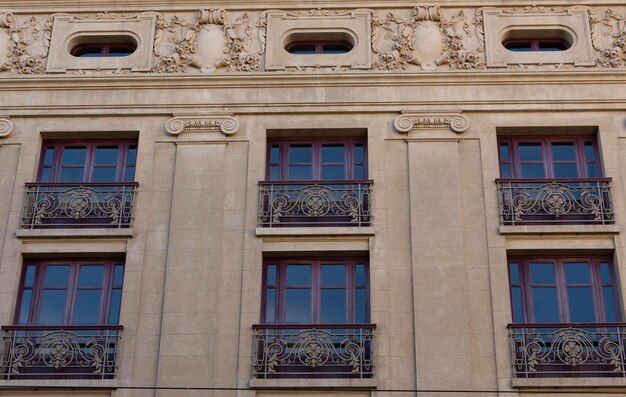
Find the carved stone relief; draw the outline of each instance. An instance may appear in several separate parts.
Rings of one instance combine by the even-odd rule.
[[[196,132],[219,131],[227,135],[231,135],[237,132],[240,125],[238,120],[229,114],[224,114],[220,115],[176,115],[167,121],[165,128],[168,133],[172,135],[178,135],[184,132]]]
[[[13,74],[40,74],[44,72],[43,59],[46,54],[35,54],[38,45],[42,38],[45,40],[45,51],[47,54],[47,47],[49,43],[47,32],[42,36],[42,30],[40,22],[33,16],[19,23],[14,15],[9,12],[0,12],[0,71],[9,71]]]
[[[405,133],[415,129],[449,129],[458,134],[466,131],[469,126],[469,119],[465,116],[461,114],[450,113],[412,112],[408,113],[403,113],[394,120],[394,126],[398,132]]]
[[[6,117],[0,117],[0,138],[6,137],[6,136],[10,135],[13,130],[13,125],[9,118],[9,117],[4,116]]]

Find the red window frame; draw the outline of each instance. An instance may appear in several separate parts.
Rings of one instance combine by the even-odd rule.
[[[549,137],[527,136],[505,137],[498,137],[498,144],[500,172],[501,178],[509,178],[514,179],[525,178],[522,173],[522,165],[534,163],[537,164],[543,164],[543,178],[528,178],[531,179],[547,179],[556,178],[555,164],[575,163],[577,168],[578,178],[583,178],[602,177],[603,174],[597,144],[595,136],[569,136]],[[576,161],[560,161],[553,158],[551,147],[552,143],[571,143],[574,145]],[[526,144],[541,144],[543,157],[540,161],[525,161],[520,158],[520,146]]]
[[[92,140],[88,141],[80,140],[66,140],[62,141],[43,141],[38,169],[37,178],[37,182],[65,182],[60,180],[61,176],[61,172],[63,168],[83,168],[83,178],[78,182],[92,182],[94,169],[101,168],[110,168],[115,167],[115,180],[99,181],[97,182],[133,182],[136,167],[137,145],[137,140]],[[96,149],[104,147],[117,147],[119,151],[116,163],[100,164],[96,164]],[[85,158],[82,164],[63,164],[63,153],[68,148],[75,148],[78,147],[86,147],[86,153]],[[52,150],[52,156],[47,155],[48,150]],[[45,170],[49,170],[49,175],[44,175]]]
[[[507,40],[502,43],[505,48],[510,51],[515,51],[515,49],[509,48],[509,44],[518,43],[528,43],[531,52],[536,52],[565,51],[571,47],[570,43],[565,40],[558,38],[531,38],[527,39],[521,38],[523,39],[513,39]],[[553,50],[549,50],[542,48],[542,44],[557,44],[562,45],[565,49]]]
[[[88,54],[93,54],[92,57],[111,57],[110,52],[112,48],[116,48],[125,50],[123,52],[128,53],[128,55],[113,55],[113,57],[117,56],[119,57],[124,56],[128,56],[134,53],[137,49],[137,47],[129,43],[128,44],[124,43],[85,43],[74,46],[70,52],[71,55],[77,57],[82,57],[81,51],[88,49],[94,49],[99,50],[100,55],[97,55],[99,51],[93,51]]]
[[[312,169],[312,177],[309,181],[332,181],[329,179],[322,179],[322,170],[323,166],[344,165],[344,179],[332,179],[336,181],[357,180],[367,180],[367,148],[366,139],[362,138],[352,138],[350,139],[321,139],[317,140],[305,139],[268,139],[266,163],[266,180],[271,181],[290,181],[298,179],[290,179],[289,172],[289,166],[310,166]],[[344,145],[344,163],[323,162],[322,157],[322,147],[325,145]],[[310,162],[290,162],[290,158],[289,151],[292,145],[311,145],[312,149],[312,158]],[[363,154],[360,162],[356,157],[356,148],[361,144]],[[355,178],[357,167],[362,167],[363,178]],[[276,178],[272,173],[274,169],[278,170]],[[277,150],[277,156],[273,156],[275,147]]]
[[[346,41],[339,41],[317,40],[312,40],[310,41],[296,41],[288,43],[285,47],[285,50],[290,53],[297,55],[330,54],[341,54],[350,52],[353,48],[352,44]],[[302,54],[292,53],[293,48],[301,45],[309,45],[314,46],[314,52],[312,53]],[[346,48],[346,52],[327,51],[325,47],[329,45],[340,45]]]
[[[539,323],[534,314],[533,288],[539,289],[544,288],[556,290],[557,308],[559,317],[559,321],[550,321],[545,323],[573,323],[568,293],[568,289],[589,288],[592,293],[592,303],[595,315],[595,323],[621,322],[621,314],[619,308],[619,295],[616,280],[615,270],[609,257],[509,257],[508,262],[509,285],[513,322],[519,324],[525,324]],[[567,282],[565,270],[565,264],[587,263],[589,267],[590,282],[586,283]],[[554,274],[554,282],[533,282],[531,278],[530,264],[541,264],[548,263],[553,264]],[[604,267],[609,280],[603,279],[601,267]],[[518,303],[516,299],[515,288],[519,290]],[[611,299],[610,305],[604,298],[608,295]]]
[[[20,280],[20,285],[14,319],[14,325],[40,325],[41,306],[44,300],[44,291],[51,290],[66,290],[66,296],[63,324],[44,324],[48,326],[83,325],[85,324],[73,324],[77,298],[77,292],[85,290],[101,290],[99,312],[97,324],[87,324],[91,326],[114,325],[119,324],[119,310],[121,306],[121,295],[123,287],[124,271],[124,262],[120,260],[73,260],[69,261],[59,260],[43,260],[39,261],[29,261],[25,262]],[[80,266],[99,265],[104,266],[101,286],[81,286],[79,282]],[[69,274],[67,286],[49,286],[44,283],[45,274],[49,266],[61,266],[59,265],[69,266]],[[112,314],[113,304],[113,294],[117,290],[119,297],[117,311]],[[31,291],[29,304],[23,307],[23,302],[25,291]],[[32,277],[32,286],[26,278],[31,268],[33,272]],[[116,280],[116,271],[121,271],[121,280]],[[24,319],[21,319],[24,308],[28,312]]]
[[[275,324],[279,325],[294,324],[285,322],[286,308],[286,289],[310,289],[310,324],[321,324],[320,319],[321,300],[322,290],[331,289],[345,289],[346,294],[345,298],[346,302],[345,312],[346,324],[366,324],[370,322],[369,279],[369,262],[363,258],[322,258],[318,259],[264,259],[261,309],[261,324]],[[336,265],[341,264],[346,265],[345,285],[324,286],[321,282],[321,270],[323,265]],[[311,265],[311,282],[306,285],[286,285],[287,265]],[[357,321],[357,307],[356,296],[359,289],[363,290],[363,303],[364,316],[363,321]],[[268,270],[271,265],[275,266],[276,283],[268,282]],[[267,306],[268,290],[274,290],[274,306],[273,310]],[[364,265],[363,283],[357,282],[357,265]],[[269,312],[273,313],[273,321],[266,316]]]

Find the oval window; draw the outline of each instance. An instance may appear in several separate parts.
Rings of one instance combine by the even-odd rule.
[[[555,52],[564,51],[570,48],[574,41],[572,34],[565,30],[559,29],[516,29],[506,32],[501,43],[507,50],[515,52]]]
[[[344,32],[324,32],[312,33],[309,32],[305,33],[293,33],[288,36],[284,46],[285,50],[290,53],[298,55],[319,54],[344,54],[349,52],[353,49],[355,42],[352,36]]]
[[[132,36],[122,35],[117,36],[79,36],[72,40],[70,48],[70,54],[75,57],[87,58],[88,57],[124,57],[132,55],[137,50],[137,41]]]

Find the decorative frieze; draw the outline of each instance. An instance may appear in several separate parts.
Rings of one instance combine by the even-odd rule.
[[[12,133],[13,129],[13,124],[9,118],[10,117],[1,117],[0,120],[0,138],[6,137]]]
[[[178,135],[184,132],[221,132],[227,135],[231,135],[237,132],[240,125],[238,120],[231,115],[176,115],[167,121],[165,128],[168,133],[172,135]]]
[[[469,125],[469,119],[465,116],[461,114],[447,113],[423,113],[404,113],[394,119],[394,126],[398,132],[406,133],[415,129],[449,129],[458,134],[462,133],[468,129]]]

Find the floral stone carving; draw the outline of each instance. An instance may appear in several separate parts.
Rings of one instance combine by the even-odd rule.
[[[0,71],[9,71],[13,74],[39,74],[44,73],[43,56],[36,56],[32,54],[33,42],[41,39],[41,26],[34,16],[19,24],[13,14],[9,12],[0,12]]]
[[[394,126],[397,131],[404,133],[414,129],[444,129],[449,128],[456,133],[462,133],[468,129],[469,125],[469,119],[465,116],[461,114],[445,113],[403,113],[394,120]]]
[[[175,115],[174,117],[168,120],[165,127],[167,132],[172,135],[178,135],[186,131],[220,131],[227,135],[231,135],[237,132],[240,125],[238,120],[230,115],[215,115],[211,116],[193,115]]]

